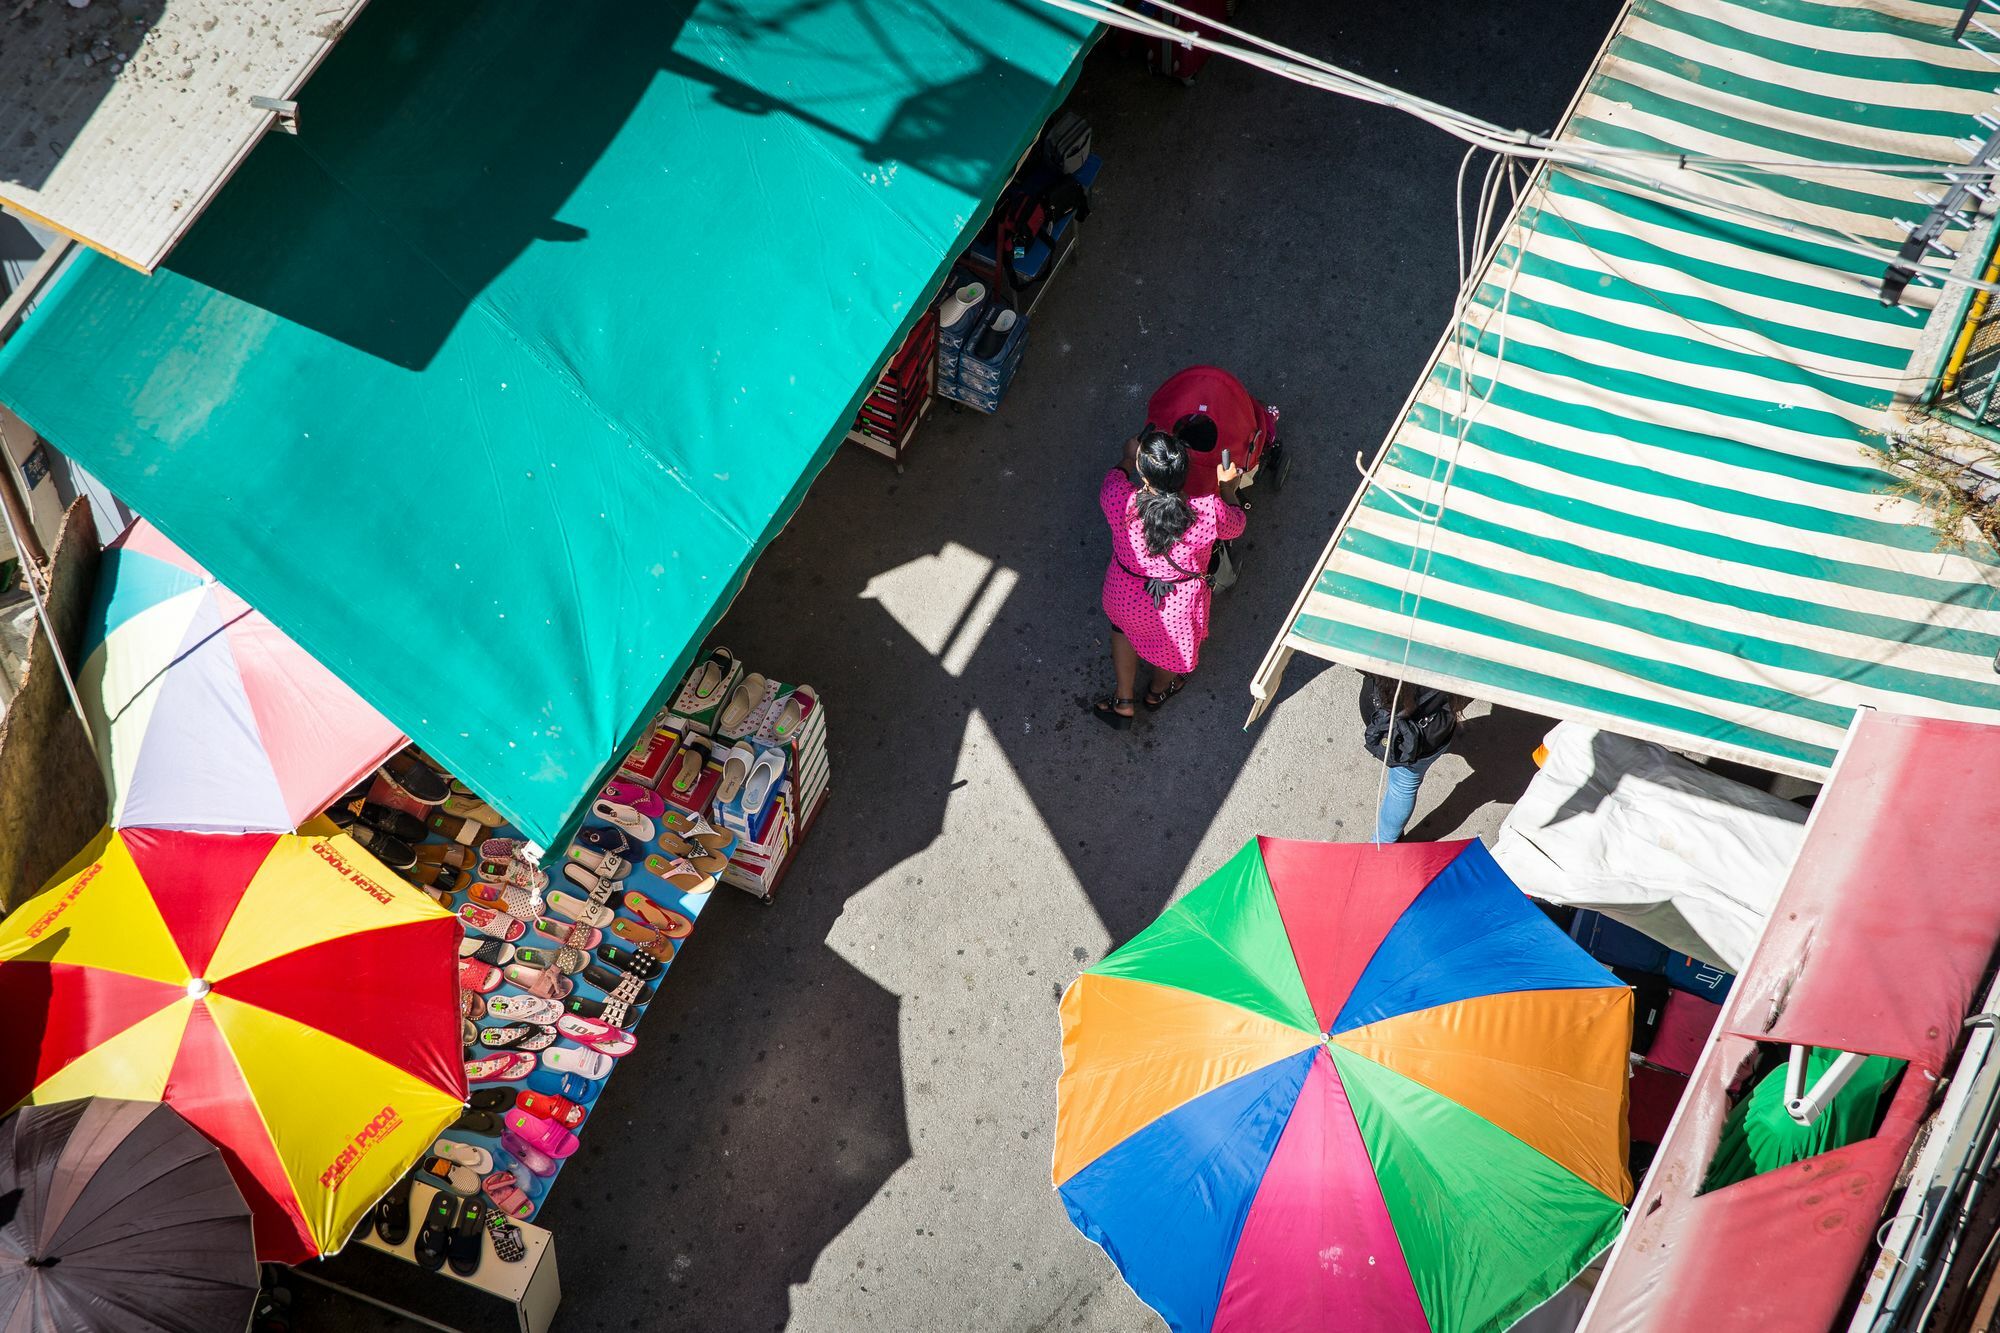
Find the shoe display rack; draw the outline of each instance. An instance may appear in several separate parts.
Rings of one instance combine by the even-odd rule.
[[[1048,141],[1063,142],[1080,133],[1070,153],[1044,151],[1049,145],[1040,139],[1029,148],[997,203],[992,217],[952,268],[941,291],[896,352],[862,406],[845,438],[892,459],[900,472],[914,436],[935,397],[988,414],[995,413],[1023,359],[1030,320],[1056,274],[1075,251],[1103,161],[1088,150],[1088,129],[1079,118],[1059,116],[1046,133]],[[980,298],[966,305],[954,300],[954,294],[978,283]],[[1064,200],[1038,212],[1037,201]],[[1007,244],[1008,255],[996,254],[1001,243]]]
[[[419,1228],[426,1200],[441,1194],[502,1209],[528,1242],[529,1274],[499,1256],[488,1235],[471,1276],[423,1261],[408,1239],[391,1247],[365,1225],[341,1254],[362,1249],[377,1257],[346,1260],[335,1278],[314,1265],[299,1271],[439,1327],[472,1327],[426,1314],[438,1284],[387,1281],[379,1268],[416,1264],[475,1287],[520,1283],[519,1329],[545,1330],[556,1296],[553,1255],[532,1243],[548,1234],[532,1225],[565,1161],[579,1149],[606,1081],[642,1043],[636,1030],[718,883],[736,839],[622,773],[599,793],[581,830],[562,855],[539,867],[528,860],[526,843],[489,806],[412,748],[328,811],[334,822],[461,920],[460,1001],[471,1102],[406,1178]],[[665,756],[655,756],[653,769],[664,778]]]
[[[688,801],[706,811],[710,820],[737,837],[721,880],[769,904],[801,841],[823,807],[830,785],[825,705],[811,686],[789,684],[747,669],[725,648],[714,648],[699,661],[657,724],[651,749],[667,749],[666,772],[661,788],[669,801]]]
[[[896,463],[899,471],[919,425],[928,413],[936,386],[938,319],[934,309],[924,313],[889,362],[859,410],[846,439],[883,455]]]
[[[562,1296],[552,1233],[531,1223],[515,1223],[522,1255],[505,1262],[489,1251],[471,1274],[465,1276],[446,1267],[436,1271],[449,1280],[442,1284],[418,1280],[414,1252],[422,1226],[442,1191],[421,1182],[410,1190],[408,1231],[398,1244],[390,1245],[371,1229],[334,1255],[292,1268],[297,1275],[431,1328],[460,1333],[471,1330],[520,1333],[548,1333]]]
[[[1078,245],[1082,218],[1076,214],[1065,214],[1053,219],[1042,231],[1017,247],[1009,263],[1010,286],[1015,293],[1015,304],[1023,316],[1031,315],[1051,286],[1051,281]],[[996,211],[1006,208],[1010,197],[1020,194],[1043,194],[1060,178],[1047,165],[1031,156],[1002,196]],[[967,273],[991,286],[995,268],[994,237],[983,234],[968,249],[959,264]],[[1103,165],[1101,157],[1093,152],[1069,177],[1080,188],[1087,207]]]
[[[1015,239],[1006,263],[1006,283],[999,284],[998,229],[975,240],[954,269],[938,299],[938,310],[953,309],[951,294],[981,283],[987,295],[939,329],[937,395],[986,414],[995,413],[1023,358],[1031,318],[1057,272],[1078,245],[1083,212],[1058,215],[1031,236]],[[1058,180],[1073,182],[1086,207],[1103,162],[1091,153],[1076,171],[1063,178],[1033,154],[1001,197],[996,213],[1008,211],[1016,198],[1045,196]],[[997,284],[1006,288],[1006,296],[993,296]]]

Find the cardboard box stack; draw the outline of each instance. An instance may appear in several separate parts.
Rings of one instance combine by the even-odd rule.
[[[738,836],[722,880],[770,902],[798,844],[823,805],[830,783],[824,706],[811,686],[796,686],[765,676],[761,700],[731,727],[723,725],[728,700],[751,674],[724,649],[703,657],[659,720],[656,734],[670,738],[672,752],[660,765],[659,789],[668,801]],[[783,774],[775,791],[754,812],[746,807],[747,786],[725,801],[719,799],[726,756],[740,744],[757,752],[776,751],[783,755]],[[642,742],[628,762],[649,762],[653,747]],[[719,675],[704,672],[710,661],[728,663]],[[786,724],[787,704],[796,704],[797,722]],[[706,673],[713,678],[706,692],[695,689]]]
[[[1020,365],[1026,345],[1029,317],[1018,313],[1012,328],[986,358],[975,351],[985,333],[1009,306],[992,298],[964,312],[951,327],[939,331],[937,394],[988,414],[997,411],[1004,393]]]

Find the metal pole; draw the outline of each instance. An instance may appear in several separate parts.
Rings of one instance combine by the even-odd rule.
[[[5,484],[0,486],[0,506],[5,508],[10,533],[21,533],[13,538],[14,545],[26,564],[32,567],[38,575],[46,569],[49,557],[32,525],[25,497],[21,489],[17,463],[6,440],[4,429],[0,429],[0,471],[5,471]]]
[[[53,659],[62,677],[73,708],[88,741],[95,748],[96,742],[76,685],[68,667],[44,597],[46,574],[44,570],[31,562],[25,562],[28,589],[51,649]],[[13,506],[0,506],[0,516],[4,516],[9,535],[19,550],[21,541],[13,516]],[[3,460],[12,467],[11,459]]]

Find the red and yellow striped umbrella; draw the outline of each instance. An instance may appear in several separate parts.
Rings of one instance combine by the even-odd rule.
[[[457,998],[456,920],[343,835],[208,834],[132,829],[106,832],[46,890],[0,922],[0,1107],[99,1096],[164,1101],[219,1146],[253,1212],[259,1259],[293,1263],[340,1247],[361,1216],[460,1112],[466,1095]]]

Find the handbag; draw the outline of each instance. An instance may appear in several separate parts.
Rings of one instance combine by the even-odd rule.
[[[1406,767],[1437,755],[1449,746],[1457,730],[1457,719],[1448,697],[1437,691],[1427,691],[1430,707],[1424,712],[1391,717],[1385,700],[1378,706],[1364,729],[1364,747],[1372,757],[1386,760],[1391,766]]]

